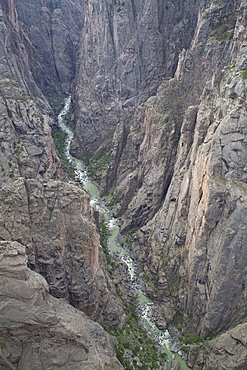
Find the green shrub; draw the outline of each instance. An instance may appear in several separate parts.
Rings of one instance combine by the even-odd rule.
[[[13,114],[11,110],[7,107],[7,113],[9,118],[13,118]]]
[[[117,357],[125,369],[136,370],[136,365],[134,357],[138,357],[143,365],[139,369],[147,369],[149,368],[154,370],[158,368],[158,350],[156,346],[155,342],[148,338],[146,330],[141,327],[138,322],[138,317],[136,311],[136,305],[132,303],[126,304],[125,311],[128,318],[126,325],[122,328],[105,328],[109,333],[117,338],[119,344],[117,348],[116,353]],[[129,358],[124,357],[124,350],[128,350],[132,351],[132,356]]]
[[[237,96],[236,91],[235,93],[234,91],[230,93],[229,97],[232,99],[236,99],[238,95]]]
[[[202,338],[200,338],[197,334],[191,333],[182,333],[182,336],[184,337],[181,338],[182,340],[186,345],[191,344],[198,344],[202,342]]]
[[[189,348],[187,347],[183,347],[185,346],[181,347],[181,351],[182,351],[187,354],[189,352]]]
[[[247,67],[243,67],[242,70],[242,77],[243,79],[247,79]]]

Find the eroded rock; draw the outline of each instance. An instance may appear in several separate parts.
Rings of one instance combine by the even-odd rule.
[[[47,368],[51,367],[63,369],[106,369],[110,367],[114,369],[122,369],[121,365],[116,358],[114,349],[115,345],[113,338],[106,333],[99,324],[92,321],[83,313],[77,310],[64,301],[52,297],[48,292],[48,285],[45,279],[37,273],[27,268],[27,257],[24,246],[16,242],[0,241],[0,278],[1,284],[0,325],[0,340],[1,344],[0,363],[4,369],[26,369]]]

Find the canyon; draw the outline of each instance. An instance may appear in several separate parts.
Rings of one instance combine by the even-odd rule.
[[[99,213],[91,207],[89,196],[71,176],[73,171],[64,158],[57,118],[65,97],[72,95],[72,106],[68,120],[74,131],[71,153],[84,162],[104,198],[121,222],[121,242],[129,245],[132,257],[137,260],[146,294],[158,305],[157,322],[176,328],[187,365],[194,369],[243,369],[247,368],[246,325],[247,207],[247,118],[246,101],[247,79],[247,0],[222,1],[216,0],[25,0],[2,0],[0,7],[0,220],[1,286],[0,367],[4,369],[33,369],[50,368],[91,369],[124,368],[116,356],[117,340],[101,327],[121,328],[128,322],[124,301],[133,298],[123,286],[124,300],[118,290],[121,278],[112,276],[99,232],[101,221]],[[133,362],[130,368],[152,369]],[[180,365],[173,361],[170,368],[179,369]],[[195,335],[201,341],[185,341]]]

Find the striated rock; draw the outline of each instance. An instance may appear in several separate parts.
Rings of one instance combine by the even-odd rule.
[[[225,3],[208,1],[201,4],[191,46],[181,51],[174,80],[164,81],[153,95],[126,119],[122,108],[119,123],[114,133],[110,165],[102,184],[106,190],[114,184],[114,199],[122,202],[119,214],[124,214],[122,229],[126,231],[135,226],[142,227],[134,238],[134,250],[140,261],[147,264],[145,272],[158,282],[158,293],[147,287],[147,292],[159,302],[167,316],[167,321],[180,322],[185,330],[195,331],[203,337],[230,328],[246,316],[246,234],[246,95],[246,16],[246,2],[237,1]],[[98,123],[99,114],[87,119],[88,131],[85,123],[82,134],[78,126],[78,136],[92,147],[96,146],[95,131],[90,129],[91,122]],[[237,343],[222,343],[223,362],[233,368],[242,368],[246,366],[241,356],[239,364],[230,361]],[[194,366],[199,369],[200,363],[207,368],[211,366],[204,357],[203,350],[198,348],[198,357]],[[84,103],[81,119],[97,109],[93,103],[87,111]],[[213,359],[212,369],[220,366],[220,360]],[[108,118],[113,111],[112,104],[108,111],[104,111]],[[105,142],[101,129],[99,141]],[[219,345],[213,341],[212,351]],[[113,125],[113,118],[106,122]],[[242,350],[246,358],[246,350],[243,346]],[[231,348],[228,354],[223,348]],[[90,76],[92,80],[94,64]]]
[[[48,0],[43,1],[39,0],[22,2],[21,0],[15,0],[16,10],[22,34],[30,42],[34,55],[32,59],[29,52],[29,56],[30,69],[38,86],[41,88],[44,94],[48,95],[53,104],[56,103],[57,95],[61,96],[64,91],[69,91],[75,74],[76,66],[76,57],[80,33],[83,26],[83,8],[84,0],[79,0],[75,1],[65,0],[58,1]],[[37,67],[32,60],[35,59],[35,63],[38,64],[39,70],[37,72]]]
[[[209,370],[218,369],[239,369],[237,370],[245,369],[247,365],[247,338],[246,334],[247,324],[245,323],[239,325],[232,329],[220,335],[215,339],[208,342],[204,345],[198,346],[192,346],[190,349],[188,359],[188,365],[194,369],[205,369]]]
[[[4,240],[16,240],[26,245],[29,259],[29,265],[44,276],[49,283],[51,293],[58,297],[63,297],[80,309],[87,311],[95,319],[109,325],[115,325],[121,322],[123,311],[114,286],[105,268],[105,261],[88,196],[77,183],[69,183],[58,180],[49,179],[51,176],[65,178],[51,141],[50,128],[47,129],[47,133],[38,126],[42,124],[39,118],[31,121],[33,127],[25,128],[25,121],[19,122],[23,129],[21,137],[19,131],[13,130],[13,121],[17,126],[18,118],[13,108],[12,120],[7,120],[3,126],[4,139],[0,156],[3,177],[0,191],[1,207],[0,238]],[[28,111],[30,105],[28,103],[23,105]],[[107,310],[107,319],[103,318]],[[26,124],[31,123],[27,118]]]
[[[171,77],[175,71],[178,55],[182,48],[189,46],[196,23],[199,1],[165,1],[127,0],[123,2],[110,0],[94,1],[85,2],[85,23],[82,35],[80,51],[80,61],[76,81],[75,96],[78,122],[76,130],[76,141],[75,145],[76,153],[84,158],[99,156],[102,152],[110,149],[111,140],[117,125],[123,123],[128,128],[133,118],[133,111],[136,105],[155,94],[160,83],[167,76]]]
[[[76,307],[82,310],[95,320],[110,326],[122,323],[123,308],[115,291],[115,287],[109,276],[105,267],[106,263],[93,217],[93,212],[89,204],[88,195],[76,184],[50,180],[46,183],[41,184],[34,180],[27,180],[26,185],[28,199],[32,246],[35,253],[34,269],[46,278],[49,284],[51,293],[57,297],[64,297]]]
[[[2,31],[4,46],[1,50],[0,68],[6,68],[0,80],[1,93],[0,98],[0,200],[1,204],[0,227],[0,240],[10,240],[17,241],[26,246],[29,262],[29,266],[41,273],[47,280],[50,285],[50,292],[56,296],[65,298],[80,309],[86,311],[95,319],[106,325],[116,325],[121,323],[124,317],[122,306],[116,292],[115,287],[107,272],[105,257],[99,242],[99,237],[87,194],[75,183],[68,183],[68,177],[64,172],[56,153],[51,134],[51,108],[40,92],[40,99],[31,94],[32,89],[31,84],[38,92],[38,88],[35,83],[28,57],[32,55],[23,40],[23,30],[18,21],[16,9],[13,2],[5,2],[1,5],[3,21],[0,26]],[[25,5],[20,16],[32,23],[31,15],[27,17]],[[13,39],[18,47],[16,54],[12,43]],[[27,80],[23,68],[32,76]],[[19,52],[23,47],[23,52],[18,59]],[[32,6],[29,11],[35,11]],[[72,20],[68,16],[68,22]],[[52,89],[53,80],[50,85]]]
[[[0,5],[1,12],[0,15],[2,21],[0,27],[2,46],[0,53],[1,58],[0,65],[1,76],[11,78],[19,83],[23,89],[42,98],[45,102],[44,94],[51,101],[54,106],[59,105],[59,97],[63,96],[64,92],[68,92],[75,74],[77,49],[81,30],[83,26],[83,8],[84,0],[73,1],[67,0],[58,1],[48,0],[38,0],[22,2],[21,0],[4,0]]]
[[[246,163],[246,72],[247,64],[246,1],[222,2],[218,0],[170,1],[127,0],[122,2],[110,0],[85,2],[85,19],[78,58],[79,35],[83,25],[82,14],[84,1],[63,0],[59,1],[38,0],[23,2],[19,0],[3,0],[0,6],[1,23],[0,78],[0,199],[1,203],[0,236],[1,241],[14,241],[26,246],[29,264],[46,278],[53,295],[68,301],[105,325],[121,325],[124,318],[123,310],[106,268],[92,211],[85,192],[64,174],[51,138],[52,113],[44,94],[62,95],[61,90],[69,91],[76,71],[73,94],[78,118],[73,152],[87,160],[111,159],[101,184],[104,192],[114,191],[113,202],[120,202],[117,213],[122,216],[122,230],[139,229],[133,236],[133,252],[144,265],[144,273],[150,276],[146,292],[158,301],[164,322],[180,324],[183,331],[196,332],[205,339],[211,334],[228,331],[206,345],[190,349],[189,362],[195,369],[227,367],[241,369],[246,367],[245,323],[231,329],[246,317],[246,184],[247,180]],[[89,368],[86,339],[81,341],[82,351],[74,350],[74,328],[68,343],[55,340],[66,315],[73,321],[69,306],[64,302],[59,310],[56,299],[50,297],[43,287],[45,281],[24,267],[18,270],[4,266],[4,279],[17,278],[16,289],[3,284],[7,298],[3,310],[5,322],[11,326],[15,312],[23,311],[20,293],[33,304],[19,320],[25,324],[16,323],[12,332],[2,331],[3,338],[9,335],[9,345],[1,349],[1,366],[7,368],[24,368],[28,361],[38,367],[44,362],[45,366],[72,367],[81,361]],[[29,281],[31,277],[42,293],[42,297],[19,281]],[[60,356],[53,356],[57,344],[63,343],[66,350]],[[53,307],[47,316],[42,310],[45,304]],[[106,367],[107,360],[100,365],[96,362],[91,368]],[[10,307],[17,299],[17,309]],[[29,337],[22,342],[26,330]],[[41,336],[41,343],[32,339]],[[48,326],[54,330],[48,336]],[[82,316],[74,309],[75,317]],[[66,365],[72,358],[75,363]],[[22,325],[29,327],[21,331]]]
[[[183,86],[175,80],[171,80],[167,83],[164,83],[160,88],[156,97],[151,97],[146,103],[141,105],[136,111],[130,131],[126,138],[126,143],[125,147],[122,151],[117,170],[115,171],[116,181],[115,180],[116,188],[114,194],[115,198],[121,200],[120,214],[125,212],[123,223],[123,230],[127,230],[132,227],[143,226],[148,220],[152,218],[164,199],[173,174],[180,128],[182,123],[181,120],[182,114],[188,101],[193,99],[193,94],[182,100],[184,93]],[[115,160],[118,154],[114,152],[115,147],[114,145],[112,159],[108,171],[104,179],[107,185],[111,180],[112,166],[117,163]],[[188,115],[192,128],[195,121],[197,109],[195,106]],[[117,138],[114,137],[114,143]]]
[[[173,175],[162,206],[149,224],[142,228],[135,243],[135,248],[142,260],[149,259],[149,270],[153,275],[158,274],[159,286],[158,300],[163,301],[170,300],[175,305],[180,301],[179,310],[186,313],[193,318],[189,325],[195,328],[199,334],[205,337],[209,334],[223,330],[230,327],[246,316],[246,285],[245,276],[247,255],[244,247],[247,235],[245,226],[246,212],[246,116],[244,98],[246,94],[246,83],[242,73],[242,62],[246,61],[245,36],[237,37],[246,21],[242,16],[245,4],[236,3],[237,9],[229,13],[229,5],[210,7],[210,3],[201,15],[205,16],[210,9],[212,19],[210,23],[212,28],[207,40],[195,39],[188,53],[196,58],[198,65],[187,71],[185,51],[181,58],[178,73],[181,82],[200,82],[212,76],[205,86],[201,99],[196,106],[189,106],[184,116]],[[225,35],[225,40],[218,42],[214,26],[219,18],[228,20],[233,27],[233,39]],[[203,60],[207,60],[208,67],[203,66]],[[214,56],[221,55],[220,61]],[[203,59],[199,59],[199,50]],[[200,18],[198,28],[202,24]],[[202,76],[199,80],[199,70]],[[165,301],[162,305],[166,307]]]
[[[106,369],[110,367],[114,369],[122,369],[121,365],[116,358],[114,348],[115,344],[112,337],[104,331],[100,325],[93,322],[83,313],[75,309],[63,300],[59,300],[51,296],[48,292],[48,285],[43,277],[27,268],[27,257],[25,253],[25,247],[17,242],[0,241],[0,262],[1,297],[0,312],[0,340],[1,344],[0,361],[1,367],[5,369],[21,369],[52,368],[67,369]]]

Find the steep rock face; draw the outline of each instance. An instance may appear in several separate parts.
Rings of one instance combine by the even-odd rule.
[[[87,194],[76,184],[68,181],[68,177],[63,171],[55,150],[51,134],[51,110],[48,103],[42,96],[38,98],[29,93],[30,81],[38,88],[32,75],[28,60],[29,52],[26,48],[21,37],[23,32],[20,27],[13,2],[2,4],[2,18],[3,44],[1,64],[1,69],[5,68],[0,81],[1,90],[0,103],[0,163],[1,177],[0,181],[1,207],[0,240],[18,241],[26,246],[30,266],[43,274],[49,283],[52,294],[58,297],[63,297],[80,309],[87,311],[93,318],[108,325],[115,325],[120,323],[123,317],[123,312],[113,284],[106,270],[104,255],[101,248],[93,214]],[[11,46],[14,39],[16,43],[16,52]],[[24,75],[28,74],[31,76],[27,82]],[[28,69],[24,74],[24,67]]]
[[[83,8],[84,0],[72,1],[63,1],[39,0],[22,2],[17,0],[4,0],[1,4],[1,18],[3,22],[1,24],[1,62],[3,75],[18,81],[27,92],[38,95],[44,99],[43,94],[48,95],[54,99],[70,89],[70,85],[74,77],[77,51],[77,46],[83,24]]]
[[[83,8],[84,0],[71,1],[65,0],[58,1],[44,0],[27,1],[24,3],[20,0],[16,0],[15,4],[19,22],[19,26],[23,35],[28,39],[35,53],[35,62],[29,53],[29,60],[32,73],[38,86],[42,89],[43,93],[48,94],[54,99],[56,95],[60,95],[69,90],[75,74],[77,50],[81,30],[83,26]],[[37,62],[39,66],[39,71],[36,70]]]
[[[177,312],[186,313],[191,320],[190,325],[194,324],[198,332],[203,336],[226,329],[246,316],[246,215],[246,108],[245,103],[246,89],[245,70],[246,62],[245,3],[223,4],[215,2],[203,7],[191,49],[181,54],[176,77],[182,82],[198,82],[208,79],[198,104],[188,108],[184,118],[172,180],[161,208],[147,227],[142,228],[136,241],[136,248],[142,255],[141,259],[145,260],[149,255],[149,271],[159,276],[157,298],[164,301],[172,301]],[[187,68],[187,59],[196,61],[193,69]],[[198,80],[199,72],[203,78]],[[220,34],[224,28],[225,35]]]
[[[25,247],[17,242],[0,241],[0,279],[1,283],[0,326],[0,340],[1,344],[0,359],[0,366],[4,369],[34,369],[38,368],[81,369],[90,370],[111,368],[116,369],[123,369],[115,356],[113,337],[106,333],[99,324],[92,321],[83,313],[77,310],[64,301],[52,297],[48,292],[48,284],[43,277],[27,268],[27,257],[25,253]]]
[[[87,3],[83,50],[89,50],[78,74],[77,101],[80,107],[77,131],[78,142],[95,150],[99,142],[104,144],[105,136],[109,139],[114,131],[110,165],[102,184],[108,191],[114,182],[114,199],[120,202],[119,214],[123,214],[123,229],[127,230],[135,226],[142,227],[136,238],[134,249],[142,262],[148,261],[148,270],[156,282],[157,288],[149,292],[158,299],[167,310],[167,319],[171,320],[175,313],[187,315],[189,324],[203,336],[226,329],[246,316],[246,283],[245,279],[246,259],[246,206],[246,109],[245,105],[246,89],[246,2],[237,0],[232,2],[205,1],[194,4],[195,13],[191,13],[191,20],[196,19],[198,24],[192,29],[193,37],[180,53],[174,78],[160,83],[157,91],[150,82],[148,73],[143,72],[143,80],[139,85],[135,66],[143,59],[134,51],[128,59],[116,31],[125,22],[125,13],[137,29],[151,18],[163,14],[156,2],[137,2],[117,4],[117,11],[111,2]],[[167,63],[159,63],[161,59],[153,55],[150,70],[160,71],[168,77],[172,75]],[[132,90],[121,97],[121,91],[132,84],[138,87],[139,95]],[[131,106],[149,95],[155,94],[133,112]],[[142,33],[148,41],[150,54],[155,37],[149,39],[143,28]],[[162,39],[162,25],[169,24],[158,17],[159,35]],[[113,85],[117,69],[119,73],[119,84]],[[98,25],[103,25],[104,32],[98,34]],[[142,45],[141,38],[134,38],[138,46]],[[136,13],[126,13],[136,5]],[[145,95],[145,89],[150,84],[149,94]],[[137,57],[138,63],[130,64]],[[126,82],[127,71],[130,79]],[[91,18],[96,26],[92,27]],[[89,153],[81,152],[84,157]],[[82,93],[83,88],[87,97]]]
[[[185,144],[189,148],[191,144],[191,133],[194,129],[197,110],[196,106],[200,103],[200,96],[206,83],[212,78],[216,83],[221,77],[220,69],[226,64],[231,65],[236,55],[236,51],[239,47],[238,42],[234,44],[229,44],[228,38],[237,16],[233,11],[233,5],[228,4],[224,7],[216,7],[209,10],[212,14],[210,22],[206,11],[200,10],[198,24],[191,49],[185,50],[180,54],[175,79],[171,79],[161,84],[156,94],[138,108],[131,119],[130,128],[123,122],[119,124],[113,138],[113,142],[110,165],[102,183],[103,187],[107,189],[114,183],[116,190],[113,196],[121,201],[122,205],[120,213],[129,208],[124,218],[124,222],[128,228],[132,226],[141,226],[150,219],[159,207],[165,196],[172,177],[178,144],[183,118],[187,121]],[[209,46],[204,42],[210,33],[220,32],[225,25],[229,29],[224,36],[227,41],[217,42],[217,37],[212,37]],[[201,32],[206,26],[206,30],[201,37]],[[195,107],[190,109],[186,111],[190,105]]]
[[[165,197],[171,181],[174,170],[174,166],[182,121],[183,114],[188,104],[198,98],[198,93],[193,90],[193,86],[189,85],[185,87],[179,82],[173,79],[161,85],[156,96],[151,97],[136,110],[130,130],[125,136],[125,145],[121,147],[119,138],[123,135],[120,124],[114,135],[112,156],[109,168],[103,180],[103,184],[115,180],[115,190],[113,196],[115,200],[120,200],[119,215],[124,214],[122,227],[125,231],[133,227],[138,227],[142,226],[153,217],[155,213],[159,208]],[[195,121],[197,111],[196,107],[188,111],[188,119],[190,120],[192,128]],[[190,95],[184,97],[185,91],[191,91]]]
[[[52,142],[48,116],[41,115],[33,100],[25,95],[26,102],[15,99],[13,95],[14,89],[12,85],[12,97],[2,99],[1,140],[1,146],[0,159],[2,176],[1,181],[1,240],[17,240],[27,246],[30,265],[45,276],[50,285],[51,292],[58,297],[64,297],[77,307],[86,311],[96,320],[110,324],[115,324],[121,321],[122,310],[116,296],[115,289],[104,267],[105,262],[88,197],[84,191],[76,184],[61,181],[65,176],[62,170]],[[107,318],[104,322],[104,314],[107,310]],[[21,90],[16,88],[17,94]]]
[[[8,78],[19,83],[20,87],[30,93],[30,92],[43,97],[41,91],[36,84],[33,76],[30,72],[29,56],[33,62],[33,66],[36,71],[36,73],[41,75],[41,69],[34,57],[34,49],[28,39],[19,26],[18,18],[14,2],[12,1],[4,0],[0,5],[0,16],[1,20],[0,27],[1,37],[0,64],[1,78]]]
[[[100,155],[102,150],[109,147],[114,132],[118,123],[123,122],[127,127],[132,117],[131,113],[134,106],[153,94],[164,76],[170,76],[174,73],[178,55],[182,48],[189,46],[197,18],[198,1],[170,1],[128,0],[123,2],[114,0],[94,1],[85,2],[85,25],[82,36],[81,53],[81,59],[76,80],[75,96],[77,107],[78,124],[76,129],[77,141],[74,146],[77,154],[84,157]],[[107,184],[108,188],[113,184]]]

